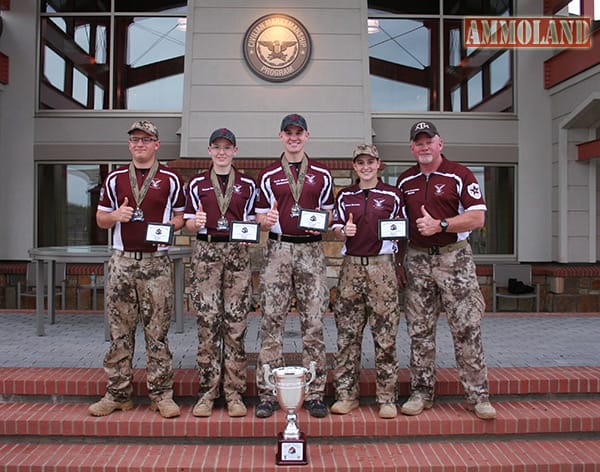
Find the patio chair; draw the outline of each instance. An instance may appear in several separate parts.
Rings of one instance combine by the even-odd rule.
[[[26,277],[24,282],[19,281],[17,284],[17,308],[21,310],[22,298],[36,298],[37,291],[36,286],[36,262],[28,262],[26,269]],[[65,311],[66,305],[66,263],[55,263],[55,297],[61,296],[61,309]],[[48,298],[48,270],[47,263],[43,263],[43,281],[44,299]]]
[[[92,275],[89,284],[80,284],[76,286],[76,305],[78,310],[80,309],[81,299],[81,290],[91,290],[91,296],[92,309],[96,311],[97,303],[97,293],[99,289],[104,294],[104,277],[100,276]]]

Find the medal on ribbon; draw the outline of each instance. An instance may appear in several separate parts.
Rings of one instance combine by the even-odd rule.
[[[294,177],[290,168],[290,164],[284,155],[282,159],[282,167],[287,178],[291,193],[294,200],[294,204],[291,209],[290,213],[290,217],[299,217],[301,208],[298,203],[302,190],[308,166],[308,160],[305,154],[301,162],[297,180]]]
[[[144,222],[144,214],[141,206],[153,179],[158,169],[158,160],[155,160],[148,174],[141,187],[141,188],[138,187],[136,175],[136,169],[132,161],[129,165],[129,176],[130,184],[136,205],[131,220],[133,222]]]
[[[229,172],[227,185],[225,190],[225,194],[223,194],[218,177],[213,167],[211,167],[210,176],[211,180],[217,200],[218,205],[221,215],[217,222],[216,230],[223,231],[229,230],[229,222],[225,216],[227,210],[231,201],[233,191],[235,176],[233,166]]]

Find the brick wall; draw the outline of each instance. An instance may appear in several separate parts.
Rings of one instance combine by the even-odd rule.
[[[559,264],[533,264],[534,283],[539,283],[541,288],[540,312],[600,312],[600,264],[583,265]],[[9,309],[16,308],[16,282],[25,279],[25,262],[0,262],[0,309]],[[102,275],[103,266],[99,264],[74,264],[67,267],[67,309],[76,309],[76,288],[78,284],[89,284],[92,274]],[[329,264],[329,274],[332,302],[335,298],[335,287],[337,271],[342,261],[338,258],[340,242],[325,241],[325,251]],[[492,291],[492,265],[479,264],[477,268],[478,278],[489,312],[492,305],[491,295]],[[502,300],[498,311],[534,311],[533,302],[529,300]],[[254,247],[252,257],[254,272],[254,287],[258,288],[258,270],[261,259],[261,249],[264,242],[264,238],[259,246]],[[91,309],[91,291],[81,290],[81,309]],[[186,262],[186,284],[185,309],[190,311],[189,292],[189,273]],[[33,299],[24,299],[22,308],[33,309],[35,303]],[[192,239],[188,236],[178,236],[178,244]],[[101,296],[98,300],[98,310],[103,306]]]

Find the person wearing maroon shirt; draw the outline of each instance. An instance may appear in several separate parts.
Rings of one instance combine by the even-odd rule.
[[[146,348],[146,364],[147,386],[151,401],[150,408],[166,418],[179,416],[180,409],[173,399],[173,378],[172,357],[167,338],[173,307],[172,271],[166,245],[146,241],[148,223],[171,224],[175,231],[183,227],[183,216],[185,205],[184,182],[178,174],[159,162],[156,153],[160,146],[158,127],[149,121],[135,121],[129,130],[129,148],[132,158],[130,163],[109,173],[102,186],[96,216],[99,228],[113,228],[113,251],[108,264],[106,308],[110,329],[110,347],[104,359],[104,368],[108,376],[107,392],[103,398],[89,407],[90,415],[105,416],[116,410],[127,410],[132,408],[133,375],[132,362],[134,351],[136,326],[139,321],[143,326]]]
[[[241,396],[246,390],[247,359],[244,345],[248,314],[251,308],[251,271],[248,244],[229,241],[229,228],[232,221],[253,221],[256,185],[253,179],[239,172],[233,165],[233,159],[238,149],[234,133],[226,128],[218,128],[209,137],[208,152],[211,158],[210,169],[193,177],[189,182],[185,216],[187,229],[196,235],[191,261],[191,295],[197,318],[198,338],[197,362],[199,373],[199,398],[192,412],[194,416],[207,417],[211,415],[214,401],[220,394],[221,379],[229,417],[243,417],[248,413]]]
[[[405,306],[408,333],[411,340],[410,365],[410,398],[401,407],[402,414],[417,415],[433,406],[435,381],[436,324],[441,311],[445,310],[452,335],[459,376],[467,398],[467,407],[482,419],[494,419],[497,413],[489,400],[488,379],[482,341],[480,323],[486,306],[478,282],[471,248],[467,239],[471,231],[484,225],[487,208],[479,185],[471,170],[447,159],[442,153],[444,143],[434,124],[428,121],[419,121],[412,126],[410,132],[410,148],[417,164],[401,174],[397,181],[404,203],[404,214],[409,222],[409,242],[404,266],[408,281],[406,289]]]
[[[300,114],[289,114],[282,119],[279,136],[284,148],[280,159],[263,169],[258,179],[259,191],[256,208],[256,215],[262,229],[269,231],[260,277],[260,292],[263,315],[260,330],[262,343],[257,364],[257,384],[260,402],[255,411],[256,417],[268,418],[278,406],[273,393],[264,380],[263,366],[268,363],[272,369],[284,366],[283,347],[284,327],[292,296],[295,292],[302,331],[303,347],[303,366],[308,367],[311,360],[316,362],[316,376],[309,386],[304,406],[312,416],[320,418],[328,414],[327,406],[323,402],[326,380],[326,356],[323,335],[323,315],[329,304],[329,293],[326,282],[326,265],[320,233],[297,228],[300,209],[331,211],[334,205],[333,194],[333,181],[330,171],[322,164],[308,157],[304,150],[309,134],[306,121]]]
[[[331,412],[337,414],[347,414],[359,406],[359,378],[363,332],[368,322],[373,337],[375,352],[376,384],[376,397],[381,418],[391,419],[397,416],[396,400],[397,396],[398,368],[396,341],[400,316],[399,299],[399,286],[396,274],[395,254],[397,250],[396,241],[379,239],[379,220],[398,218],[401,214],[401,201],[398,189],[380,180],[378,173],[381,164],[376,145],[364,144],[356,147],[353,154],[353,168],[358,177],[357,183],[340,191],[337,196],[335,217],[332,226],[335,236],[345,242],[342,248],[343,259],[338,284],[338,293],[334,307],[334,312],[337,328],[337,351],[335,355],[334,384],[336,401],[331,408]]]

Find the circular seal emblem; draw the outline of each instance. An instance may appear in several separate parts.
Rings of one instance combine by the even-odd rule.
[[[292,17],[284,14],[269,14],[256,20],[247,31],[244,38],[243,49],[245,59],[250,68],[256,75],[265,80],[275,82],[281,82],[289,80],[301,73],[308,63],[311,52],[311,41],[307,30],[299,21]]]

